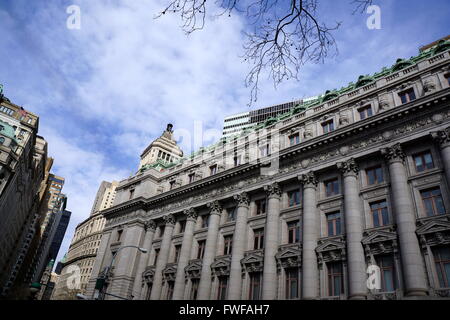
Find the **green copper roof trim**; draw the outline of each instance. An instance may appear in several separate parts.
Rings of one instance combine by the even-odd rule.
[[[8,137],[12,139],[16,142],[15,129],[10,125],[8,123],[1,120],[0,121],[0,135],[2,135]]]

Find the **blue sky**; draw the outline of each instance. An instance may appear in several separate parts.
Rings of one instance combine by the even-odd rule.
[[[223,116],[248,110],[249,89],[245,88],[244,81],[248,67],[241,59],[245,18],[238,15],[216,19],[208,19],[206,28],[187,37],[179,27],[179,17],[167,15],[160,19],[153,18],[167,1],[160,0],[0,0],[0,81],[4,86],[5,95],[15,103],[41,116],[39,132],[49,143],[49,153],[55,160],[53,172],[66,178],[64,192],[68,194],[68,209],[72,211],[72,218],[59,255],[59,260],[68,249],[76,225],[87,218],[97,189],[102,180],[122,180],[137,170],[139,155],[152,140],[160,135],[169,121],[177,128],[192,131],[195,121],[202,121],[203,130],[213,129],[221,130]],[[374,0],[381,9],[381,30],[369,30],[366,26],[367,14],[352,14],[351,0],[331,1],[321,0],[319,10],[322,20],[329,22],[340,21],[343,25],[334,33],[340,54],[318,65],[306,64],[301,71],[300,81],[286,81],[275,90],[271,82],[263,76],[256,108],[320,94],[329,89],[339,88],[357,79],[359,75],[377,72],[384,66],[391,66],[397,58],[407,58],[417,54],[418,48],[450,33],[448,16],[450,5],[448,0],[425,1],[421,0]],[[81,8],[81,30],[66,29],[67,7],[74,4]],[[183,143],[185,153],[190,153],[189,147]],[[214,142],[206,139],[205,145]]]

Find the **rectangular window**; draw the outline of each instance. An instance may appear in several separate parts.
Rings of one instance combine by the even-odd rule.
[[[199,283],[199,279],[191,279],[191,289],[190,300],[196,300],[197,298]]]
[[[264,228],[260,228],[262,229],[258,229],[254,230],[254,250],[263,249],[264,245]]]
[[[300,191],[298,190],[292,190],[287,193],[288,195],[289,207],[292,207],[300,204]]]
[[[172,190],[174,188],[175,184],[175,180],[173,180],[169,182],[170,186],[170,188],[168,189]]]
[[[130,189],[129,198],[130,199],[132,199],[134,195],[135,190],[134,189]]]
[[[188,177],[189,177],[189,183],[191,183],[195,181],[195,173],[190,173]]]
[[[375,167],[374,167],[366,169],[367,184],[370,185],[378,184],[384,182],[384,177],[383,173],[382,168],[381,166],[377,166]]]
[[[154,265],[156,265],[159,254],[160,249],[158,248],[159,249],[155,249],[155,253],[153,266]]]
[[[181,250],[181,245],[176,245],[175,248],[174,262],[177,263],[179,260],[179,258]]]
[[[393,256],[389,255],[383,255],[377,256],[375,258],[377,266],[380,268],[381,276],[381,292],[390,292],[395,291],[396,287],[395,269]]]
[[[166,299],[168,300],[172,300],[174,288],[174,281],[168,281],[167,284],[167,292]]]
[[[341,217],[340,212],[336,212],[327,215],[327,222],[328,236],[333,236],[340,235],[341,233]]]
[[[358,110],[359,116],[361,121],[367,118],[372,116],[373,115],[372,108],[371,106],[366,106],[359,109]]]
[[[434,167],[433,159],[430,151],[426,151],[415,155],[413,156],[416,170],[418,172],[422,172],[426,170],[433,169]]]
[[[401,100],[402,104],[404,104],[412,101],[416,99],[415,93],[413,89],[414,88],[411,88],[407,90],[400,93],[399,92],[399,96]]]
[[[444,206],[440,188],[438,187],[426,190],[421,191],[421,196],[424,208],[427,215],[428,216],[433,216],[443,214],[445,214],[445,208]]]
[[[234,159],[234,165],[235,167],[241,165],[241,155],[237,155],[239,156],[235,156]]]
[[[250,273],[250,281],[249,300],[257,300],[261,299],[261,273],[259,272],[253,272],[255,273]]]
[[[266,201],[265,199],[255,200],[256,208],[256,215],[266,214]]]
[[[122,233],[123,235],[123,230],[118,230],[117,235],[117,240],[115,241],[119,242],[121,239]]]
[[[386,200],[382,200],[384,201],[375,202],[370,204],[371,213],[373,218],[373,226],[376,227],[384,226],[389,224],[389,220],[388,209]]]
[[[439,286],[442,288],[450,288],[450,247],[438,247],[433,249],[433,253],[436,269],[437,274],[439,282]]]
[[[342,263],[338,262],[335,262],[327,264],[328,270],[328,292],[329,296],[339,296],[344,293],[343,276],[343,272]]]
[[[217,279],[219,280],[218,291],[218,295],[217,299],[220,300],[226,300],[227,292],[228,281],[228,277],[226,276],[221,276]]]
[[[200,240],[202,241],[198,241],[198,246],[197,259],[203,259],[205,248],[206,240]]]
[[[448,74],[446,74],[445,77],[447,81],[448,85],[450,85],[450,73]]]
[[[164,226],[160,226],[160,233],[159,237],[162,238],[164,234],[165,227]]]
[[[299,270],[296,268],[288,268],[290,269],[286,269],[286,299],[297,299],[300,297],[299,292]]]
[[[209,217],[211,216],[207,215],[203,215],[202,218],[202,228],[207,228],[209,224]]]
[[[297,219],[297,221],[288,222],[287,224],[288,230],[288,243],[290,244],[295,243],[299,243],[300,241],[300,223]]]
[[[228,208],[227,211],[227,222],[234,221],[236,218],[236,212],[237,208],[235,207],[231,207],[233,208]]]
[[[261,157],[264,157],[269,155],[269,144],[267,144],[261,147],[260,148],[260,153]]]
[[[326,181],[325,182],[326,196],[329,197],[334,195],[338,195],[340,193],[339,186],[339,180],[337,179],[334,179]]]
[[[224,237],[224,255],[231,255],[232,253],[232,243],[233,237],[232,235],[228,235]]]
[[[179,221],[180,228],[179,229],[179,233],[184,233],[186,225],[186,220],[183,220]]]
[[[289,136],[290,146],[296,145],[296,144],[300,143],[300,137],[299,133],[297,133]]]
[[[323,123],[322,124],[322,129],[324,134],[334,131],[334,121],[332,120],[328,120],[330,121],[327,121]]]
[[[210,175],[213,175],[217,173],[217,165],[214,165],[210,167]]]

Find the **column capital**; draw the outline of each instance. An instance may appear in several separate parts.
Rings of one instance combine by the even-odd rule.
[[[299,181],[300,180],[304,187],[309,187],[316,188],[318,184],[318,181],[316,176],[313,171],[309,171],[308,173],[304,174],[298,176]]]
[[[218,200],[215,200],[208,203],[207,202],[207,206],[210,210],[210,214],[216,214],[221,215],[223,209],[222,206]]]
[[[249,205],[250,200],[248,195],[246,192],[242,192],[242,193],[234,195],[233,198],[237,201],[237,205],[240,206],[244,206],[248,207]]]
[[[280,198],[281,196],[281,189],[278,183],[276,182],[273,183],[268,185],[263,186],[266,193],[269,198],[271,197]]]
[[[196,212],[195,208],[191,207],[193,208],[185,209],[183,212],[185,216],[186,214],[188,220],[196,221],[197,217],[198,217],[198,213]]]
[[[151,230],[149,231],[155,231],[157,226],[156,225],[155,221],[153,220],[149,220],[144,222],[144,227],[145,231]]]
[[[175,217],[171,214],[165,216],[163,216],[163,219],[167,227],[167,225],[173,225],[171,226],[175,225],[176,219],[175,221]]]
[[[450,127],[448,127],[444,129],[445,130],[430,132],[430,133],[432,137],[441,147],[442,148],[449,147],[450,145]]]
[[[359,172],[359,167],[354,159],[355,158],[352,158],[348,160],[343,162],[338,162],[337,164],[337,168],[341,171],[344,176],[357,176]]]
[[[406,156],[401,147],[400,143],[397,143],[390,147],[384,148],[381,149],[381,152],[384,157],[391,163],[396,162],[403,162]]]

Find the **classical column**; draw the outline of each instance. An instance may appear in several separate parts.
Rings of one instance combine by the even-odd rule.
[[[425,272],[418,240],[416,234],[416,219],[414,213],[414,209],[407,178],[406,169],[404,165],[404,160],[405,156],[399,143],[389,148],[384,148],[380,151],[388,160],[395,217],[397,225],[397,231],[399,239],[400,251],[404,277],[405,290],[406,296],[422,296],[427,294],[427,288]]]
[[[173,300],[178,300],[183,299],[184,295],[185,285],[185,270],[184,270],[188,263],[190,257],[193,240],[193,236],[195,225],[198,215],[194,208],[184,210],[184,214],[188,217],[187,218],[185,229],[182,242],[181,250],[178,261],[176,277],[174,287]]]
[[[133,291],[133,299],[136,300],[144,299],[142,292],[142,275],[146,268],[148,264],[148,260],[150,256],[151,248],[156,228],[156,223],[152,220],[148,220],[150,221],[146,221],[144,225],[145,235],[144,241],[142,247],[148,250],[146,254],[141,254],[140,257],[139,263],[134,282]]]
[[[336,163],[338,168],[343,174],[344,192],[344,215],[347,249],[347,261],[349,280],[349,299],[365,299],[367,294],[367,288],[366,281],[367,279],[365,257],[363,247],[361,242],[363,235],[363,212],[359,196],[358,179],[359,168],[353,158],[345,162]]]
[[[171,215],[167,215],[163,217],[165,223],[165,227],[162,241],[161,246],[156,264],[155,272],[150,299],[151,300],[158,300],[161,298],[162,282],[162,272],[166,265],[168,260],[173,231],[175,222],[175,218]]]
[[[450,127],[447,128],[442,131],[432,132],[431,133],[431,134],[434,140],[439,144],[441,152],[441,156],[444,166],[445,173],[447,182],[447,185],[450,186]]]
[[[276,298],[277,292],[277,265],[275,256],[278,250],[278,236],[279,224],[280,204],[281,190],[277,182],[263,187],[267,194],[268,201],[265,232],[264,257],[263,276],[262,299],[265,300],[272,300]]]
[[[237,213],[234,233],[233,238],[233,247],[230,268],[230,275],[227,299],[230,300],[237,300],[241,299],[242,277],[242,272],[241,261],[244,257],[244,253],[247,246],[247,225],[249,202],[249,198],[248,193],[244,192],[233,197],[237,202]]]
[[[303,200],[302,235],[303,239],[302,248],[302,299],[315,299],[319,296],[318,292],[319,280],[318,263],[316,253],[317,242],[319,237],[318,220],[316,197],[316,190],[318,182],[316,177],[312,171],[298,177],[303,186]]]
[[[207,237],[205,247],[204,257],[203,257],[201,274],[197,298],[199,300],[206,300],[210,298],[211,286],[211,265],[213,262],[216,255],[218,233],[219,229],[220,220],[222,212],[222,207],[219,202],[220,201],[215,200],[207,204],[208,208],[210,208],[210,214]]]

